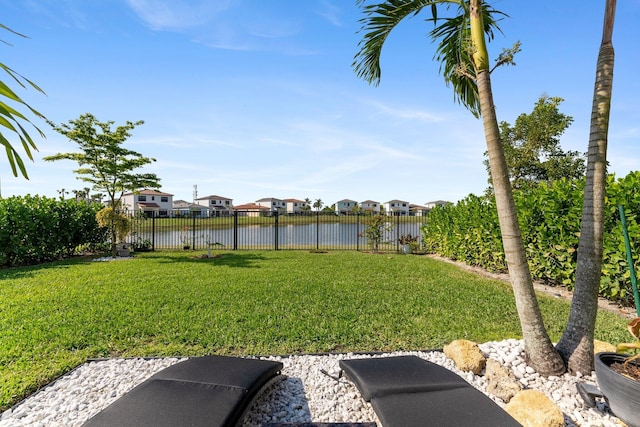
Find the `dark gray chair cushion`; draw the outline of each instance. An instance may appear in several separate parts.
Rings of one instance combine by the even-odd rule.
[[[344,360],[339,362],[340,366],[357,387],[365,400],[369,401],[376,397],[391,394],[427,391],[470,386],[465,380],[453,372],[438,365],[424,360],[415,356],[399,356],[393,357]]]
[[[233,426],[239,422],[250,404],[263,388],[278,376],[283,366],[281,362],[221,356],[207,356],[188,360],[171,366],[155,374],[87,421],[84,425],[92,427],[153,426]]]
[[[247,390],[249,393],[259,390],[267,380],[280,372],[283,366],[281,362],[277,362],[257,359],[212,355],[214,356],[195,357],[168,367],[155,374],[150,378],[165,379],[172,379],[233,386]]]
[[[522,427],[519,423],[488,397],[473,387],[458,388],[426,392],[391,394],[376,398],[372,400],[372,405],[381,422],[384,427],[411,427],[446,426],[501,427]]]
[[[521,425],[488,397],[473,387],[461,377],[448,369],[415,356],[400,356],[396,357],[340,360],[340,366],[357,387],[366,401],[370,401],[383,426],[388,427],[463,426],[486,427],[516,427]]]

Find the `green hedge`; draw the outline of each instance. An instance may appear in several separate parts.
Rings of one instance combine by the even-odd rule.
[[[572,289],[574,283],[584,185],[584,181],[558,180],[549,185],[543,183],[527,191],[516,191],[514,195],[525,245],[533,278],[555,284],[562,284]],[[456,204],[436,208],[429,213],[426,224],[422,229],[423,244],[428,252],[434,253],[493,271],[502,271],[506,270],[494,198],[471,195]],[[640,248],[640,226],[636,217],[640,210],[640,172],[633,172],[623,178],[608,177],[602,273],[600,292],[601,296],[628,304],[632,303],[632,294],[618,209],[618,205],[624,205],[635,264]]]
[[[33,264],[57,259],[71,255],[80,247],[91,247],[105,241],[106,237],[105,230],[98,226],[95,215],[102,206],[73,200],[62,200],[26,195],[0,199],[0,266],[11,266]]]

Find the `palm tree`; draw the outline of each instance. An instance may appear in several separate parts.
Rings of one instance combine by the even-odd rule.
[[[313,208],[314,208],[319,212],[323,205],[324,205],[323,201],[319,198],[315,200],[313,204]]]
[[[613,79],[614,53],[612,38],[616,5],[616,0],[606,0],[603,33],[597,64],[592,110],[587,165],[585,190],[582,214],[581,228],[577,260],[576,279],[568,323],[563,335],[558,343],[557,348],[571,372],[591,372],[594,363],[593,344],[595,323],[597,312],[597,299],[601,277],[603,242],[604,212],[604,201],[606,186],[606,158],[609,118]]]
[[[481,0],[388,0],[378,4],[364,5],[365,0],[360,0],[366,17],[361,19],[364,35],[353,65],[358,76],[371,83],[378,84],[380,79],[380,56],[383,45],[392,29],[408,16],[414,16],[426,8],[431,14],[435,26],[430,35],[434,41],[439,40],[436,57],[441,63],[441,70],[447,83],[452,84],[457,101],[463,104],[477,117],[482,117],[505,255],[513,288],[527,356],[529,364],[538,372],[544,375],[555,375],[565,371],[564,362],[553,346],[544,326],[537,301],[522,239],[497,120],[493,100],[486,38],[492,39],[494,29],[498,29],[494,16],[505,15],[493,9]],[[495,66],[513,63],[513,55],[520,49],[517,43],[513,48],[502,52]],[[458,15],[451,18],[438,18],[438,9],[452,5],[458,6]]]
[[[31,137],[20,122],[25,122],[33,126],[42,138],[45,138],[44,133],[34,125],[21,113],[2,101],[0,101],[0,124],[10,131],[16,134],[28,158],[33,161],[32,150],[37,150],[37,147]],[[0,145],[4,146],[8,160],[14,176],[18,177],[18,169],[24,178],[28,179],[28,175],[23,160],[6,136],[0,131]],[[46,119],[43,115],[31,107],[24,101],[2,81],[0,81],[0,95],[8,100],[24,106],[35,115],[43,119]],[[35,84],[14,70],[0,62],[0,68],[8,74],[12,79],[15,82],[23,88],[29,86],[44,94],[44,91]],[[21,37],[26,37],[4,25],[0,23],[0,28],[10,32]],[[9,44],[1,40],[4,44]]]
[[[65,196],[66,195],[70,193],[64,188],[59,189],[61,190],[57,190],[60,196],[60,200],[64,200]]]
[[[312,202],[310,198],[305,198],[304,202],[305,204],[303,208],[303,210],[307,211],[311,210],[312,204]]]

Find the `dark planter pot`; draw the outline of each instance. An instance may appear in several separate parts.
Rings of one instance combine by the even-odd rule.
[[[129,257],[130,255],[130,250],[127,244],[122,243],[118,243],[120,244],[117,244],[117,250],[118,256],[123,257]]]
[[[411,246],[408,244],[402,244],[401,247],[401,253],[406,254],[411,254],[412,252]]]
[[[624,376],[612,370],[609,366],[616,362],[623,363],[628,356],[624,354],[608,352],[596,353],[594,362],[596,375],[599,388],[604,395],[613,413],[630,427],[640,427],[640,382]]]

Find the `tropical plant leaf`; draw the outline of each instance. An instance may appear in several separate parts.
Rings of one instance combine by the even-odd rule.
[[[365,5],[365,0],[359,0],[360,4],[366,16],[360,20],[362,26],[360,30],[365,35],[358,45],[360,49],[354,58],[352,65],[357,76],[370,83],[377,86],[381,78],[381,68],[380,63],[382,48],[392,30],[405,18],[415,16],[428,7],[431,16],[425,20],[434,23],[435,27],[429,34],[432,40],[438,42],[435,57],[440,64],[440,72],[444,77],[447,85],[452,85],[454,90],[454,100],[465,106],[474,116],[479,117],[480,111],[478,92],[475,82],[475,72],[471,56],[473,52],[470,39],[470,22],[468,2],[463,0],[388,0],[381,3]],[[498,21],[507,15],[483,3],[484,31],[489,41],[493,39],[495,32],[500,31]],[[438,5],[448,8],[457,5],[457,13],[449,17],[438,16]]]
[[[629,331],[636,339],[640,340],[640,317],[637,317],[628,323],[627,327]]]
[[[25,122],[33,126],[43,139],[46,135],[25,116],[5,102],[0,101],[0,125],[16,135],[19,139],[23,148],[29,159],[33,160],[32,150],[37,150],[37,146],[27,131],[20,123],[20,121]],[[6,136],[0,132],[0,144],[5,146],[8,161],[12,170],[13,176],[18,176],[18,170],[24,178],[28,179],[28,177],[24,163],[20,156]],[[47,120],[44,116],[19,97],[6,83],[0,80],[0,98],[16,103],[26,108],[33,114],[38,117]],[[34,83],[17,72],[4,64],[0,63],[0,68],[15,82],[20,86],[24,88],[29,86],[38,91],[44,94],[44,91]],[[21,37],[25,36],[0,23],[0,28],[10,32]]]

